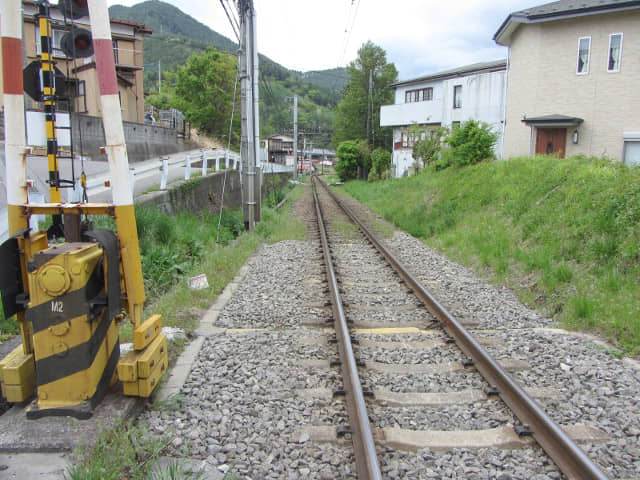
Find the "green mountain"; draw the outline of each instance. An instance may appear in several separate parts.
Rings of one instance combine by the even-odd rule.
[[[286,97],[299,96],[299,123],[301,131],[323,132],[323,137],[330,134],[334,109],[340,98],[340,93],[348,78],[345,68],[306,72],[291,70],[260,54],[260,76],[261,114],[264,134],[287,132],[291,130],[291,115]],[[148,0],[130,7],[115,4],[109,8],[110,17],[142,23],[153,30],[153,34],[144,38],[145,92],[158,91],[158,72],[175,71],[179,66],[184,65],[192,54],[199,53],[212,46],[236,55],[238,50],[238,44],[211,29],[171,4],[157,0]],[[324,144],[318,137],[318,144]]]

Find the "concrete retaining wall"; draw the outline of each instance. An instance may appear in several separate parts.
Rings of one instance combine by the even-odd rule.
[[[170,214],[183,210],[200,211],[204,210],[219,211],[221,206],[222,188],[226,172],[219,172],[203,178],[199,177],[188,181],[180,182],[166,191],[152,193],[136,199],[136,203],[141,204],[155,205]],[[228,170],[227,175],[224,196],[224,208],[241,208],[240,171]],[[262,191],[262,201],[266,199],[272,191],[282,188],[293,175],[288,172],[263,174]]]
[[[176,131],[168,128],[130,122],[123,122],[128,158],[130,163],[147,160],[151,158],[174,153],[186,150],[193,149],[193,146],[183,144]],[[82,137],[82,150],[93,160],[107,159],[98,153],[100,148],[105,145],[105,141],[102,118],[78,114],[73,114],[73,128],[76,151],[80,151],[80,133]]]
[[[183,143],[176,130],[158,126],[128,122],[123,122],[129,162],[133,163],[196,148],[192,145]],[[73,114],[73,121],[74,147],[76,151],[82,151],[93,160],[106,160],[106,156],[99,154],[99,149],[106,144],[104,133],[102,119],[98,117],[80,114]],[[4,115],[0,115],[0,140],[4,140]]]

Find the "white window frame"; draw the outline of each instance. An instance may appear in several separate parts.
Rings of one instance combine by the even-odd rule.
[[[627,165],[633,166],[640,165],[640,163],[629,163],[627,156],[627,146],[632,143],[635,144],[640,144],[640,132],[625,132],[623,135],[623,155],[622,162]]]
[[[54,28],[52,25],[52,45],[51,45],[53,57],[66,58],[66,56],[61,48],[61,44],[62,38],[66,32],[65,30]],[[39,25],[36,25],[35,29],[36,37],[36,54],[41,56],[42,52],[40,30]]]
[[[454,85],[453,90],[453,109],[461,109],[462,107],[462,95],[463,87],[460,83],[459,85]],[[456,94],[456,91],[460,92],[458,93],[460,94]]]
[[[607,52],[607,73],[616,73],[620,72],[621,68],[622,55],[623,45],[623,35],[622,31],[617,33],[613,33],[609,35],[609,46]],[[611,48],[612,38],[618,35],[620,36],[620,44],[617,65],[618,63],[617,69],[610,69],[609,67],[611,55]]]
[[[586,75],[589,73],[590,67],[591,43],[591,36],[586,36],[584,37],[580,37],[578,41],[578,49],[576,63],[576,75]],[[581,72],[577,69],[580,61],[580,47],[582,40],[588,40],[588,51],[586,63],[586,69]]]

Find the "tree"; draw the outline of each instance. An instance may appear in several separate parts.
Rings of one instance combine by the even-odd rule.
[[[416,140],[413,147],[412,155],[416,162],[417,170],[421,167],[426,167],[437,161],[442,147],[443,138],[447,136],[450,131],[445,127],[441,127],[426,129],[415,125],[411,127],[411,134]]]
[[[461,166],[475,164],[494,157],[493,148],[497,140],[497,135],[489,124],[473,120],[469,120],[458,128],[454,129],[451,135],[444,141],[449,144],[450,148],[444,152],[440,165],[443,168],[450,165]]]
[[[357,59],[349,64],[347,71],[349,79],[343,90],[343,97],[336,110],[333,141],[335,145],[345,141],[364,139],[373,147],[388,145],[390,141],[391,129],[380,129],[380,106],[393,103],[393,90],[388,86],[397,80],[398,73],[394,63],[387,63],[386,52],[380,47],[368,41],[359,49]]]
[[[368,171],[371,167],[371,151],[365,140],[358,141],[347,141],[340,143],[337,149],[336,154],[338,161],[335,168],[339,178],[343,181],[357,178],[360,172],[361,178],[366,178]]]
[[[392,161],[391,157],[391,153],[381,148],[376,148],[371,155],[371,159],[372,167],[368,177],[368,181],[375,181],[385,179],[389,170],[390,170]]]
[[[202,130],[222,136],[228,132],[232,108],[237,60],[233,57],[210,46],[201,54],[193,54],[186,64],[178,69],[175,75],[175,85],[172,106],[182,111],[193,126]],[[237,104],[234,119],[234,131],[237,136],[239,132],[239,93],[236,97]]]

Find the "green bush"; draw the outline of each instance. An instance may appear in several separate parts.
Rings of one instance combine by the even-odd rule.
[[[415,141],[412,154],[417,163],[417,168],[430,166],[438,160],[442,147],[443,140],[449,133],[448,128],[442,127],[427,129],[421,128],[416,125],[411,128],[411,134],[419,140]]]
[[[359,167],[363,173],[368,171],[371,167],[372,161],[370,149],[366,141],[362,140],[359,141],[346,141],[339,144],[336,154],[338,161],[335,167],[336,172],[341,181],[344,181],[357,178]]]
[[[391,153],[381,148],[376,148],[371,154],[371,169],[368,177],[368,181],[375,181],[386,178],[387,174],[391,167],[392,160],[391,157]]]
[[[341,181],[345,181],[351,179],[355,179],[357,175],[357,169],[359,161],[359,156],[360,156],[358,144],[354,141],[346,141],[339,144],[336,154],[338,160],[336,164],[335,169]]]
[[[491,126],[484,122],[480,122],[473,120],[469,120],[458,128],[454,129],[451,135],[444,140],[450,147],[442,152],[442,158],[435,164],[440,168],[444,168],[451,165],[456,166],[462,166],[475,164],[494,157],[492,149],[497,140],[497,134],[493,132]]]

